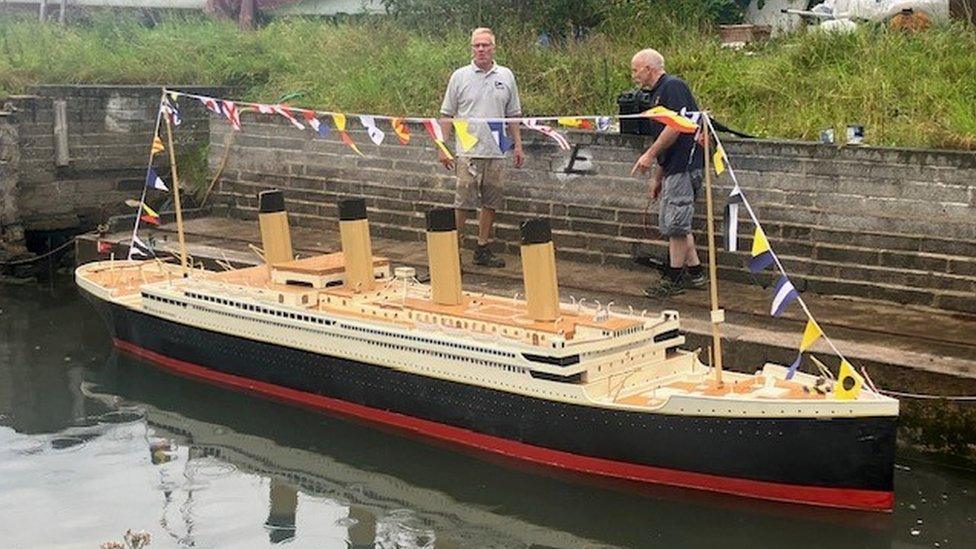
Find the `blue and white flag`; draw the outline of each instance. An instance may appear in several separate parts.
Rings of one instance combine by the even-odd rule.
[[[132,240],[128,254],[128,259],[140,258],[148,258],[157,256],[151,248],[141,241],[138,236],[133,235]]]
[[[785,275],[780,277],[774,288],[774,295],[771,307],[771,315],[778,318],[785,310],[790,303],[798,297],[798,293]]]
[[[801,363],[802,357],[802,352],[800,352],[795,360],[791,365],[785,377],[786,381],[792,379],[797,371]]]
[[[738,214],[739,206],[743,201],[741,190],[738,185],[735,185],[728,198],[725,208],[725,246],[728,251],[738,251]]]
[[[147,174],[145,185],[150,188],[153,188],[158,190],[167,191],[169,190],[161,178],[160,178],[152,167],[149,167]]]
[[[385,137],[385,133],[377,125],[374,116],[366,115],[359,116],[361,124],[366,130],[369,137],[374,144],[379,145],[382,143]]]
[[[509,138],[506,134],[504,123],[499,121],[488,122],[488,124],[493,137],[501,152],[505,153],[510,150],[514,150],[514,141]]]

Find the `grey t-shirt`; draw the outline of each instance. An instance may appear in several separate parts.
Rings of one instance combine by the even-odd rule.
[[[521,116],[521,109],[515,77],[508,68],[495,64],[486,72],[472,63],[456,70],[451,77],[440,109],[442,114],[449,117],[466,118],[497,118]],[[455,131],[456,151],[459,156],[482,158],[504,157],[487,122],[469,122],[469,132],[478,138],[478,142],[468,151],[463,151]]]

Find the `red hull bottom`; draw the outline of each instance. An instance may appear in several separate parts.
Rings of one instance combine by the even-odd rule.
[[[221,372],[159,354],[115,337],[114,344],[121,350],[153,362],[173,373],[251,394],[317,410],[324,410],[409,432],[420,436],[542,465],[600,476],[716,492],[746,497],[801,504],[874,511],[891,511],[894,503],[894,492],[795,485],[726,477],[646,466],[578,455],[531,445],[397,413],[369,407]]]

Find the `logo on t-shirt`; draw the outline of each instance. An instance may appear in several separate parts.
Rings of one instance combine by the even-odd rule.
[[[499,81],[495,81],[494,84],[496,90],[501,90],[505,89],[505,85],[503,82]]]

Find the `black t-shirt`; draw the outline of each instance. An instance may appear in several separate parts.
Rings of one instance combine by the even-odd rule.
[[[658,163],[663,169],[665,175],[703,169],[704,165],[703,153],[701,147],[696,145],[693,134],[680,134],[676,141],[671,146],[658,156]],[[664,73],[651,90],[651,106],[663,106],[679,114],[683,108],[687,111],[698,111],[698,106],[688,86],[681,78]],[[658,137],[665,127],[662,123],[650,121],[652,142]]]

